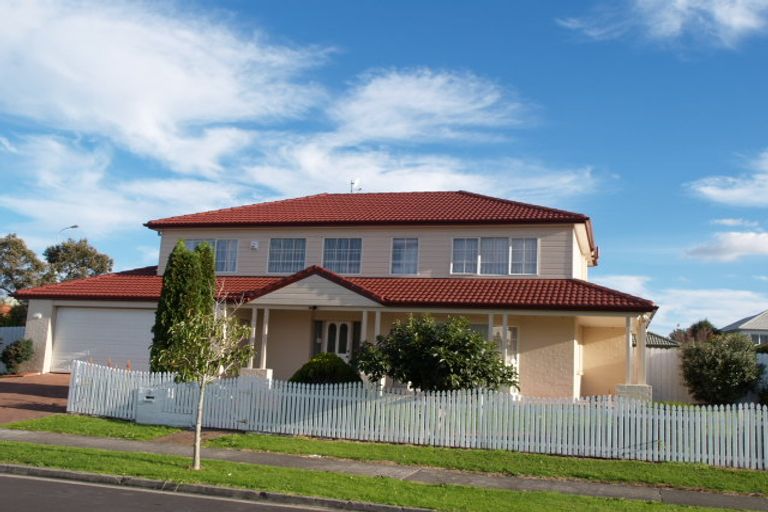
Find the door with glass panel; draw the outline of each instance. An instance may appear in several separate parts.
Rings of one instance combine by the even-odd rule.
[[[350,360],[349,359],[352,342],[352,326],[351,322],[345,322],[331,321],[326,323],[324,334],[324,351],[330,353],[334,353],[346,361]]]

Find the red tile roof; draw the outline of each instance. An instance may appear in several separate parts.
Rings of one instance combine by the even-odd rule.
[[[365,193],[345,194],[321,194],[278,201],[261,203],[149,221],[146,226],[153,229],[176,227],[268,226],[301,225],[374,225],[397,224],[438,224],[575,223],[586,223],[590,218],[582,214],[482,195],[464,191],[442,192]]]
[[[448,307],[526,309],[583,311],[606,311],[651,312],[658,307],[651,301],[576,279],[464,278],[405,278],[343,277],[319,267],[311,267],[289,277],[255,277],[235,276],[218,278],[220,288],[225,296],[252,299],[259,297],[312,275],[320,275],[386,306],[401,307]],[[113,300],[158,300],[162,286],[162,278],[156,275],[156,266],[19,291],[16,296],[21,299],[39,298]]]

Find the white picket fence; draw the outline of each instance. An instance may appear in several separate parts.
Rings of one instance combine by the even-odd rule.
[[[654,400],[661,401],[692,403],[696,401],[690,395],[681,373],[680,364],[680,357],[681,351],[677,349],[648,348],[647,353],[647,381],[652,387]],[[765,366],[760,386],[768,386],[768,354],[757,354],[758,362]],[[756,399],[754,395],[745,396],[743,401],[748,401]]]
[[[693,462],[742,468],[765,469],[768,464],[768,408],[751,404],[732,406],[677,406],[605,397],[575,400],[518,398],[506,393],[479,390],[433,393],[385,392],[365,384],[309,385],[242,377],[222,380],[208,386],[204,422],[204,427],[213,428],[372,441],[454,447],[499,449],[526,452],[636,460]],[[179,424],[169,418],[185,418],[184,424],[191,425],[197,397],[195,385],[173,383],[173,375],[119,370],[77,361],[73,368],[68,410],[73,412],[135,420],[137,409],[145,405],[153,408],[153,417],[158,423]]]

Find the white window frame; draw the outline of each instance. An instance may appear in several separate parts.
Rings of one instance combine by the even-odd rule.
[[[197,238],[193,239],[184,239],[184,243],[188,249],[193,250],[189,244],[196,243],[195,247],[204,243],[210,244],[214,254],[214,263],[216,267],[215,274],[235,274],[238,270],[240,242],[239,239],[223,238]],[[219,242],[231,242],[235,241],[234,262],[234,270],[218,270],[217,266],[218,264],[218,256],[217,246]]]
[[[525,236],[521,237],[510,237],[508,245],[509,255],[509,275],[520,276],[535,276],[539,275],[540,271],[541,239],[537,237],[528,237]],[[532,239],[536,240],[536,267],[533,273],[524,272],[518,273],[512,273],[512,240],[530,240]],[[525,262],[523,262],[523,270],[525,270]]]
[[[419,275],[420,265],[420,240],[418,237],[408,236],[391,237],[390,252],[390,275],[402,276],[415,275]],[[416,240],[416,265],[415,272],[412,273],[408,272],[394,272],[394,260],[395,240]]]
[[[452,240],[450,256],[450,274],[455,275],[478,275],[479,270],[480,258],[480,237],[464,236],[460,236],[458,237],[453,237]],[[454,262],[453,258],[454,254],[454,247],[456,240],[467,240],[472,239],[477,240],[477,251],[476,272],[458,272],[454,270]]]
[[[307,254],[307,239],[304,237],[274,237],[269,239],[269,245],[267,253],[267,274],[274,275],[281,275],[292,274],[302,270],[306,268]],[[298,270],[294,271],[271,271],[270,266],[272,262],[271,255],[272,244],[273,240],[304,240],[304,253],[303,262]]]
[[[345,275],[360,275],[363,273],[364,251],[364,237],[334,236],[332,237],[323,237],[322,242],[322,267],[333,272]],[[328,239],[335,240],[345,239],[354,240],[360,240],[360,253],[359,272],[341,272],[328,268],[326,264],[326,257],[325,244]]]
[[[450,275],[457,275],[499,276],[536,276],[540,275],[541,250],[541,238],[532,236],[516,236],[512,237],[494,236],[458,236],[451,239],[450,266]],[[485,273],[481,273],[482,265],[482,238],[496,238],[498,239],[507,238],[507,248],[508,254],[507,269],[506,273],[497,274]],[[525,239],[536,240],[536,267],[534,273],[512,273],[512,240],[523,240]],[[471,239],[477,240],[477,260],[475,272],[458,272],[454,270],[454,259],[453,261],[454,245],[456,240],[466,240]]]

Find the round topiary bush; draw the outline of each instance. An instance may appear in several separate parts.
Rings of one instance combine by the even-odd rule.
[[[359,374],[347,363],[335,354],[329,353],[322,353],[315,356],[298,370],[290,379],[291,382],[314,384],[344,383],[361,381]]]

